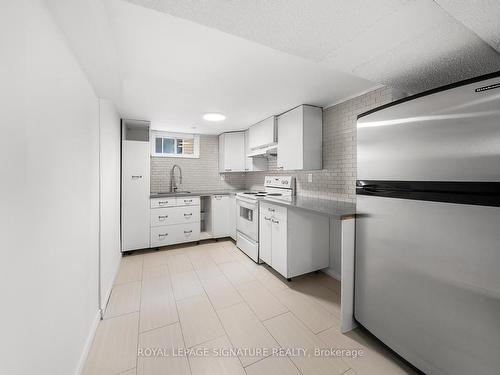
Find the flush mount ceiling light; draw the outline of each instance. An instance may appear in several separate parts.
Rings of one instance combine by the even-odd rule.
[[[207,121],[215,122],[222,121],[226,119],[226,116],[220,113],[206,113],[203,115],[203,119]]]

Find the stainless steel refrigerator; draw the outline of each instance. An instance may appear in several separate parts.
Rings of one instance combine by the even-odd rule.
[[[424,93],[360,115],[357,124],[357,164],[358,168],[355,269],[355,319],[383,342],[426,374],[452,375],[467,374],[500,374],[500,72]]]

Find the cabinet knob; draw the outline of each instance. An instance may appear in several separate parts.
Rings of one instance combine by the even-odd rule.
[[[192,233],[192,230],[188,230],[190,231],[184,231],[185,234],[189,234]]]
[[[188,213],[187,215],[185,212],[184,217],[188,217],[192,216],[192,213]]]
[[[167,216],[169,215],[160,215],[162,216],[158,216],[159,220],[163,220],[169,217]]]
[[[131,175],[132,179],[139,179],[143,177],[142,175],[132,175],[132,177]]]

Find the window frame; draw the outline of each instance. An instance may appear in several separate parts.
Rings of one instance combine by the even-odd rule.
[[[200,137],[198,134],[182,133],[178,133],[162,131],[151,131],[150,139],[151,151],[151,155],[157,157],[183,158],[199,158],[200,148]],[[193,154],[184,154],[168,153],[170,154],[156,152],[156,138],[166,138],[175,139],[174,150],[177,150],[177,139],[193,139]]]

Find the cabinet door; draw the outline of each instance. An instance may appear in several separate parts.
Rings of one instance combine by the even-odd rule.
[[[150,202],[149,198],[150,184],[149,178],[150,172],[150,146],[148,142],[130,141],[123,141],[122,146],[122,251],[149,248],[149,240]]]
[[[259,256],[262,261],[272,266],[272,228],[271,215],[261,214],[259,222]]]
[[[272,266],[276,271],[285,277],[288,277],[287,256],[287,222],[285,221],[274,219],[271,220],[272,224],[272,252],[271,256]]]
[[[224,143],[224,172],[240,172],[245,170],[245,141],[244,132],[235,132],[233,133],[226,133]]]
[[[301,106],[284,113],[277,118],[278,126],[278,148],[277,167],[281,170],[294,170],[303,168],[303,107]]]
[[[229,234],[232,239],[236,241],[237,230],[236,222],[237,224],[237,214],[238,216],[236,201],[236,195],[232,195],[230,196],[229,197],[229,214],[228,212],[229,220]]]
[[[268,159],[263,157],[259,157],[255,158],[251,157],[246,157],[246,156],[251,150],[250,151],[249,140],[249,130],[245,131],[245,171],[264,171],[268,170]]]
[[[212,232],[214,238],[226,237],[231,235],[231,228],[230,209],[231,203],[228,195],[215,195],[211,197],[212,201]]]

